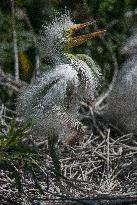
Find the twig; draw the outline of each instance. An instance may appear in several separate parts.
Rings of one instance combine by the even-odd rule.
[[[107,139],[107,172],[108,180],[110,177],[110,144],[109,139],[110,133],[110,129],[108,130]]]
[[[18,54],[17,39],[17,35],[15,25],[15,4],[14,0],[10,0],[11,4],[12,21],[13,36],[13,41],[14,51],[15,65],[15,79],[17,83],[19,80],[19,58]]]
[[[3,117],[4,105],[2,104],[0,112],[0,120],[3,125]]]
[[[117,77],[118,71],[118,65],[116,56],[113,52],[112,49],[108,44],[104,37],[105,36],[101,36],[98,38],[100,38],[102,42],[109,52],[110,53],[114,68],[113,77],[111,82],[106,93],[99,97],[98,101],[96,102],[95,107],[98,108],[106,98],[107,98],[111,91],[113,87]],[[97,25],[95,25],[95,28],[98,29]]]
[[[10,109],[6,107],[5,107],[7,112],[11,113],[12,114],[16,115],[16,112],[15,111]],[[4,105],[0,106],[0,109],[2,109],[2,106]]]
[[[96,122],[93,110],[91,106],[89,106],[90,112],[92,116],[93,123],[96,129],[103,138],[104,139],[105,139],[105,135],[103,133],[99,128]]]
[[[13,90],[17,92],[19,92],[21,88],[28,85],[28,84],[23,81],[20,80],[16,81],[14,77],[12,75],[4,73],[1,68],[0,70],[0,85],[8,87],[8,88]]]

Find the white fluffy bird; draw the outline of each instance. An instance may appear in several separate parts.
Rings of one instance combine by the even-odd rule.
[[[64,14],[56,17],[54,19],[49,25],[43,27],[41,34],[40,43],[44,49],[45,54],[49,56],[53,63],[53,67],[51,68],[49,72],[45,72],[31,85],[22,92],[19,98],[18,103],[17,109],[19,114],[22,118],[24,122],[33,121],[33,131],[34,135],[46,137],[50,135],[63,136],[67,136],[75,130],[78,133],[82,133],[83,129],[82,125],[78,119],[78,108],[81,101],[93,103],[95,99],[95,95],[96,89],[98,85],[100,74],[99,69],[91,58],[85,55],[78,55],[74,56],[69,53],[69,48],[71,48],[79,45],[90,39],[95,38],[103,34],[105,31],[101,31],[79,35],[78,32],[86,28],[93,23],[73,24],[70,18],[70,14]]]
[[[111,91],[106,99],[107,105],[103,113],[103,116],[105,119],[110,121],[119,127],[123,129],[123,131],[127,132],[131,132],[137,134],[137,32],[135,31],[133,35],[128,39],[121,51],[123,54],[127,54],[130,56],[127,60],[122,66],[120,70],[117,75],[114,85]]]

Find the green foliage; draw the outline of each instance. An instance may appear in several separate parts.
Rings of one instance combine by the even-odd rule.
[[[22,142],[24,138],[26,138],[28,130],[30,127],[30,125],[26,125],[22,127],[18,127],[15,120],[13,120],[10,125],[4,124],[0,124],[0,169],[7,170],[11,173],[12,176],[15,180],[16,185],[19,192],[23,191],[22,190],[22,186],[21,177],[19,170],[16,167],[18,163],[32,155],[32,151],[28,148],[24,146]]]
[[[4,160],[6,159],[11,160],[16,159],[20,159],[23,157],[27,156],[28,153],[30,153],[30,149],[26,148],[23,144],[22,141],[27,137],[27,133],[30,127],[30,124],[25,125],[21,127],[18,127],[15,120],[13,120],[10,125],[6,125],[0,124],[0,149],[1,155],[0,160]]]
[[[89,0],[87,2],[89,10],[89,16],[90,14],[93,18],[98,20],[97,25],[98,27],[102,27],[107,29],[107,32],[105,38],[106,41],[103,40],[93,41],[88,45],[87,46],[93,58],[98,62],[101,67],[103,71],[106,82],[110,82],[112,78],[113,74],[114,66],[113,56],[111,55],[115,55],[118,63],[119,67],[124,59],[123,58],[120,54],[119,52],[119,48],[120,48],[127,38],[129,34],[129,26],[127,20],[125,16],[126,12],[129,11],[130,7],[132,4],[132,2],[128,0],[121,1],[113,0],[103,0],[105,1],[97,0]]]
[[[56,171],[56,166],[59,166],[59,161],[55,161],[57,156],[55,152],[56,151],[54,142],[48,142],[50,143],[49,148],[49,153],[51,156],[55,169],[53,169],[51,165],[51,167],[46,165],[46,158],[48,154],[48,150],[40,149],[36,149],[38,148],[32,146],[33,142],[30,146],[23,142],[29,138],[29,131],[32,125],[28,124],[27,124],[23,126],[19,126],[17,122],[13,119],[9,124],[8,126],[5,122],[4,124],[0,123],[0,171],[7,171],[9,179],[15,180],[15,186],[20,194],[23,190],[24,185],[22,181],[23,180],[23,176],[27,178],[33,177],[31,179],[34,183],[36,188],[38,189],[39,193],[43,194],[43,190],[39,179],[40,178],[44,175],[44,181],[47,176],[47,172],[48,173],[55,176],[55,177],[59,179],[60,174],[58,168]],[[45,181],[45,185],[46,187],[46,183]],[[46,151],[47,153],[44,152]]]
[[[0,11],[0,28],[1,32],[0,37],[0,64],[4,69],[6,66],[6,71],[14,73],[13,71],[14,67],[10,65],[14,65],[14,60],[13,41],[13,35],[12,26],[12,22],[10,14],[7,15],[7,13],[5,16],[4,12]],[[25,25],[24,23],[18,20],[16,22],[17,39],[18,51],[20,52],[29,50],[34,44],[34,38],[33,34],[26,30]]]
[[[4,14],[1,10],[0,13],[0,28],[1,32],[0,37],[0,65],[2,65],[6,66],[12,62],[12,58],[13,52],[11,43],[12,33],[11,19],[10,16],[4,15]]]
[[[99,21],[97,23],[99,27],[107,28],[106,39],[109,47],[112,47],[112,50],[117,56],[118,63],[121,64],[122,60],[118,50],[127,37],[129,33],[129,28],[124,17],[125,13],[131,9],[136,9],[137,5],[136,1],[125,0],[121,1],[115,0],[88,0],[74,1],[44,0],[36,1],[38,0],[29,1],[25,0],[15,0],[15,7],[18,12],[18,9],[25,9],[31,24],[34,31],[38,34],[41,28],[43,23],[50,21],[56,10],[60,11],[66,7],[70,9],[75,22],[87,21],[91,18],[97,19]],[[14,73],[14,68],[13,39],[11,17],[10,4],[6,4],[8,3],[3,1],[0,5],[0,27],[1,31],[0,38],[0,65],[8,72]],[[74,53],[83,53],[91,55],[100,65],[107,76],[104,76],[110,80],[113,72],[113,63],[109,52],[102,42],[98,40],[86,44],[74,50]],[[34,36],[30,31],[24,19],[19,19],[16,15],[16,22],[17,40],[18,48],[19,52],[27,52],[34,66],[35,61],[34,40]],[[41,68],[47,69],[46,63],[48,64],[49,59],[41,62]],[[116,24],[109,27],[114,20],[118,20]],[[80,12],[76,9],[80,7],[81,8]],[[109,72],[105,72],[108,68]],[[22,72],[20,68],[21,75],[22,77]],[[27,79],[28,81],[31,79]]]
[[[128,0],[119,1],[117,0],[88,0],[87,3],[91,12],[93,17],[96,18],[101,18],[104,22],[105,23],[111,22],[109,21],[115,18],[121,18],[125,13],[128,9],[129,4],[133,4]]]

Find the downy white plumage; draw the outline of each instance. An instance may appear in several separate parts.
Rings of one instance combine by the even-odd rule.
[[[69,47],[74,47],[81,44],[86,41],[101,35],[105,31],[94,32],[94,33],[76,36],[75,31],[85,28],[92,23],[78,24],[73,24],[68,13],[66,14],[59,15],[48,25],[43,27],[39,44],[43,51],[45,50],[45,54],[49,56],[53,63],[53,67],[48,72],[44,72],[39,78],[35,80],[33,84],[29,86],[26,90],[22,91],[18,101],[17,111],[22,118],[24,122],[31,121],[34,123],[32,128],[34,135],[47,137],[52,134],[58,136],[68,136],[73,130],[77,130],[79,133],[83,132],[83,127],[81,123],[78,119],[78,108],[81,101],[89,102],[93,102],[95,99],[95,95],[96,89],[98,85],[100,74],[98,66],[97,67],[91,58],[91,64],[93,68],[90,68],[87,63],[82,60],[80,56],[74,56],[68,53]]]

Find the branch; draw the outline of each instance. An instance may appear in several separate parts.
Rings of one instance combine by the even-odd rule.
[[[15,27],[15,7],[14,0],[11,0],[11,6],[12,20],[13,37],[14,54],[15,62],[15,79],[17,83],[19,80],[19,58],[18,54],[17,39],[17,35]]]
[[[13,76],[9,74],[4,73],[1,68],[0,71],[0,85],[3,86],[8,87],[8,88],[13,90],[17,92],[19,92],[21,88],[28,85],[28,84],[23,81],[19,80],[18,83]]]

